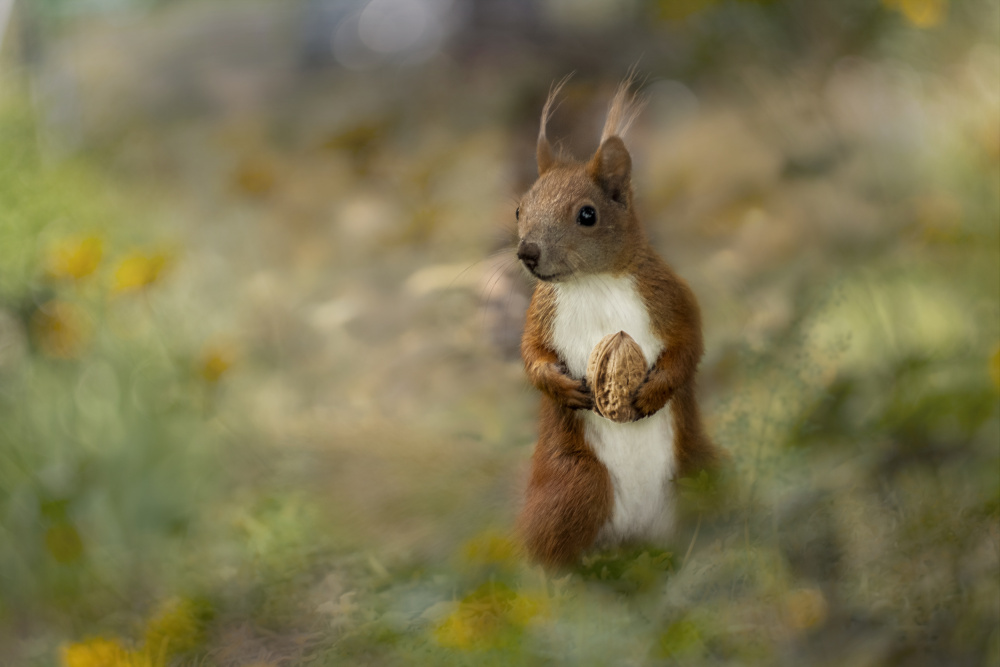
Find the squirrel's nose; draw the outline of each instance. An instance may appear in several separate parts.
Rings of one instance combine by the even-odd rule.
[[[537,267],[541,252],[539,246],[535,243],[527,243],[523,240],[521,240],[518,247],[517,256],[525,265],[530,271]]]

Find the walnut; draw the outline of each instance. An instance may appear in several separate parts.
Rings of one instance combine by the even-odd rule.
[[[637,415],[632,403],[633,396],[647,376],[647,366],[643,351],[636,341],[623,331],[605,336],[590,353],[587,371],[587,377],[593,391],[596,411],[601,415],[613,421],[622,423],[633,421]]]

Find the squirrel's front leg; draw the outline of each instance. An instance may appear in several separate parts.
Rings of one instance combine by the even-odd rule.
[[[544,289],[536,289],[527,314],[521,349],[527,375],[532,384],[559,404],[572,409],[592,409],[594,405],[593,394],[586,380],[573,378],[562,361],[547,343],[547,327],[554,317],[554,303],[551,292]]]
[[[697,356],[674,349],[665,349],[649,371],[645,380],[636,391],[633,403],[637,419],[644,418],[662,409],[681,385],[692,377],[697,364]]]
[[[564,364],[549,350],[523,346],[522,352],[528,377],[534,386],[558,403],[572,409],[592,409],[594,405],[593,393],[585,379],[577,379],[570,376]]]
[[[532,382],[537,388],[557,402],[571,409],[592,409],[594,405],[594,398],[591,389],[585,379],[576,379],[570,376],[561,362],[555,361],[547,362],[541,361],[527,368],[527,373]]]

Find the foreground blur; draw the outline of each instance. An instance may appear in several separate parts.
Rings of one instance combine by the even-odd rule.
[[[1000,662],[1000,11],[994,2],[931,0],[819,2],[397,0],[0,2],[0,663],[41,665],[570,664],[982,665]],[[509,534],[534,436],[536,396],[524,380],[516,348],[529,288],[511,252],[516,197],[532,182],[538,114],[551,82],[576,70],[548,132],[581,158],[594,149],[610,93],[637,61],[649,105],[629,137],[639,211],[658,250],[694,287],[705,317],[702,399],[712,436],[734,456],[728,479],[683,481],[690,517],[666,549],[594,555],[572,573],[550,579],[521,561]]]

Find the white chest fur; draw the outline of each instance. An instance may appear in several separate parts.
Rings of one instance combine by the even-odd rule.
[[[634,276],[614,277],[604,274],[582,276],[569,282],[555,284],[556,303],[555,316],[552,326],[552,343],[573,376],[584,377],[590,354],[596,344],[606,335],[624,331],[634,338],[643,350],[648,365],[652,366],[662,349],[663,343],[652,331],[649,313],[637,289]]]
[[[614,505],[611,519],[601,530],[599,541],[614,543],[629,539],[658,539],[669,533],[673,520],[670,484],[676,467],[673,449],[673,421],[668,405],[654,415],[633,423],[619,424],[606,419],[591,411],[580,411],[586,440],[609,472],[614,490]],[[590,352],[604,336],[621,331],[628,333],[642,348],[648,367],[656,361],[665,344],[653,332],[648,311],[632,276],[591,275],[555,285],[556,308],[551,333],[551,343],[573,377],[584,377]]]

